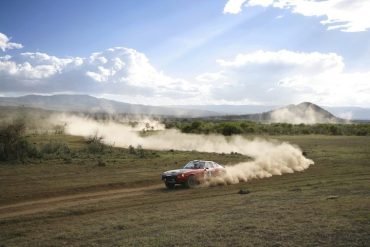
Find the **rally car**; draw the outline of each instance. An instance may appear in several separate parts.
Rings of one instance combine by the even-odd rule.
[[[167,171],[163,173],[161,177],[165,184],[168,189],[173,189],[176,184],[180,184],[186,186],[184,187],[192,188],[196,186],[210,178],[214,176],[218,176],[225,172],[224,167],[215,162],[211,161],[197,160],[193,160],[188,163],[181,169]]]

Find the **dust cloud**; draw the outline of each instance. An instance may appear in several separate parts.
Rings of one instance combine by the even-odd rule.
[[[332,118],[328,118],[317,113],[314,109],[310,108],[303,112],[299,112],[293,111],[289,109],[283,108],[285,109],[278,109],[271,113],[271,118],[270,122],[276,123],[280,123],[301,124],[301,123],[306,124],[329,123],[337,123],[336,119]]]
[[[141,145],[144,149],[161,150],[168,150],[173,149],[183,151],[191,151],[225,153],[236,152],[253,158],[253,161],[239,163],[239,164],[226,166],[226,173],[222,176],[210,182],[213,184],[231,184],[249,180],[255,178],[262,178],[305,170],[315,162],[304,157],[299,147],[285,142],[281,142],[256,138],[252,140],[248,140],[241,136],[237,136],[225,137],[221,135],[211,135],[185,134],[173,129],[165,130],[163,125],[157,121],[146,119],[137,127],[131,127],[130,125],[111,121],[101,122],[92,119],[68,115],[60,115],[57,120],[65,123],[65,130],[66,134],[88,137],[95,134],[102,136],[104,143],[126,148],[130,146],[136,146]],[[144,126],[150,126],[150,130],[159,130],[154,132],[149,135],[141,135],[139,129]]]
[[[290,105],[286,107],[274,110],[270,114],[270,120],[267,122],[276,123],[305,124],[331,123],[335,123],[344,122],[344,120],[337,118],[333,115],[320,107],[308,102],[304,102],[297,105]]]

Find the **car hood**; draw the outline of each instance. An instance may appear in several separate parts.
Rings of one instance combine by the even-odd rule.
[[[172,170],[164,172],[163,174],[166,175],[177,175],[183,173],[185,173],[191,171],[191,169],[175,169],[177,170]]]

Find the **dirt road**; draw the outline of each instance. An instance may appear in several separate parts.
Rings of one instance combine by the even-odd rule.
[[[49,198],[25,201],[23,202],[0,206],[0,219],[2,219],[32,214],[51,211],[56,209],[65,208],[73,206],[95,203],[99,201],[106,200],[136,196],[145,194],[150,193],[154,193],[158,188],[163,188],[163,184],[149,186],[136,188],[112,189],[103,191],[93,192],[88,192],[71,195],[57,196]]]

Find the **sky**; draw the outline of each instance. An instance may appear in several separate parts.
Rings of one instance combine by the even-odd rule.
[[[294,104],[307,101],[326,106],[351,106],[370,107],[370,14],[370,0],[162,0],[66,0],[60,1],[38,0],[2,0],[0,11],[0,96],[17,96],[29,94],[87,94],[132,103],[156,105],[199,105],[208,104],[257,105],[275,105]]]

